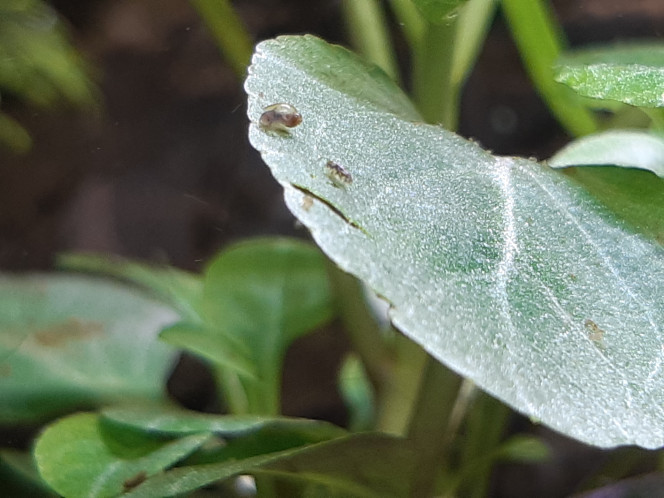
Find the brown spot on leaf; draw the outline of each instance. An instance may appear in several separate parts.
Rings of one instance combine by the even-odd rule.
[[[79,341],[89,339],[103,334],[103,323],[92,321],[87,321],[72,317],[65,321],[37,331],[33,335],[35,341],[42,346],[51,347],[60,347],[70,341]]]
[[[588,319],[583,323],[588,332],[588,338],[592,341],[597,344],[601,344],[605,335],[605,331],[598,326],[593,320]]]
[[[313,197],[309,195],[305,195],[302,200],[302,204],[301,204],[303,209],[308,212],[311,208],[313,205],[314,201]]]
[[[10,377],[12,373],[11,365],[8,363],[0,363],[0,378],[3,378]]]
[[[141,471],[134,476],[129,478],[124,481],[123,486],[125,492],[129,491],[144,482],[147,478],[147,474],[145,471]]]

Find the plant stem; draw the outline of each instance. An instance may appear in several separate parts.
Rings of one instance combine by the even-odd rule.
[[[281,411],[281,379],[279,374],[274,375],[264,376],[258,380],[247,380],[243,382],[248,402],[248,413],[256,415],[273,416],[279,415]]]
[[[430,356],[427,356],[417,400],[407,434],[408,438],[413,444],[416,450],[417,460],[415,467],[417,471],[414,477],[411,489],[411,496],[416,497],[433,496],[437,478],[442,470],[447,467],[452,435],[449,431],[449,421],[461,382],[461,378]]]
[[[414,55],[414,98],[420,112],[426,121],[430,123],[439,123],[448,129],[455,129],[458,111],[458,88],[453,88],[451,76],[454,52],[452,48],[456,32],[456,23],[453,19],[449,24],[439,25],[428,23],[420,49]]]
[[[421,382],[422,374],[427,356],[423,349],[414,342],[397,331],[395,337],[395,347],[394,364],[388,379],[383,385],[377,397],[377,415],[376,430],[397,435],[404,435],[415,410],[419,386]]]
[[[229,0],[191,0],[192,5],[197,10],[215,39],[220,49],[238,78],[242,80],[245,76],[247,67],[250,61],[253,48],[253,43],[243,22],[233,8]]]
[[[343,272],[330,262],[328,268],[330,279],[334,288],[339,315],[355,351],[360,358],[375,392],[376,418],[375,430],[398,435],[405,434],[414,407],[426,354],[417,344],[396,331],[382,331],[369,309],[360,281]]]
[[[368,306],[361,283],[355,278],[339,269],[334,263],[328,260],[328,273],[334,292],[338,313],[355,351],[360,358],[378,397],[384,388],[391,373],[394,361],[393,353],[386,343],[386,337],[374,318]]]
[[[394,52],[387,28],[387,22],[383,8],[377,0],[344,0],[342,4],[351,41],[354,47],[366,58],[379,66],[395,81],[399,81],[399,72],[395,59]]]
[[[497,0],[469,0],[459,12],[457,34],[453,48],[454,52],[451,79],[454,86],[460,89],[474,65],[484,43],[496,10]]]
[[[568,88],[554,80],[553,66],[566,44],[563,33],[550,8],[543,0],[502,0],[502,7],[525,66],[537,90],[561,125],[572,135],[577,136],[589,134],[598,130],[598,124],[591,112],[581,104],[577,96]]]
[[[391,8],[395,16],[410,47],[411,52],[415,53],[419,49],[427,25],[421,16],[412,0],[390,0]]]
[[[236,415],[241,415],[249,413],[249,405],[246,393],[238,376],[233,372],[229,372],[225,369],[221,367],[216,367],[212,370],[215,377],[219,398],[225,401],[231,414]]]
[[[506,424],[509,418],[510,409],[500,401],[486,394],[475,389],[475,395],[473,401],[465,407],[470,409],[465,421],[464,443],[458,475],[466,478],[460,483],[463,487],[462,493],[457,489],[451,491],[450,496],[461,495],[471,498],[481,498],[487,495],[494,459],[487,457],[493,454],[501,442]]]

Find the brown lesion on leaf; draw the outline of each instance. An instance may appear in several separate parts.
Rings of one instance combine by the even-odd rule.
[[[141,471],[133,476],[125,480],[123,483],[124,492],[128,492],[142,483],[147,479],[147,474],[145,471]]]
[[[104,327],[102,323],[94,321],[87,321],[75,317],[71,317],[65,321],[37,331],[31,334],[37,344],[47,347],[60,347],[71,341],[79,341],[89,339],[103,335],[104,331]]]
[[[350,219],[338,208],[328,200],[318,195],[304,187],[295,184],[291,184],[292,187],[298,190],[306,196],[308,196],[313,199],[317,200],[326,206],[335,214],[341,218],[345,222],[352,227],[359,230],[365,234],[365,235],[369,235],[367,231],[361,226]]]
[[[588,319],[584,321],[584,326],[586,329],[588,338],[597,346],[604,347],[603,339],[605,335],[605,331],[598,326],[592,319]]]
[[[0,362],[0,378],[5,378],[10,377],[12,373],[12,369],[10,364],[8,363],[4,363]]]

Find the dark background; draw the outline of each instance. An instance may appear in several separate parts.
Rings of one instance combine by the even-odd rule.
[[[54,254],[63,251],[95,251],[171,264],[196,272],[226,244],[251,236],[277,234],[308,237],[283,205],[281,189],[246,139],[247,121],[242,86],[228,66],[194,10],[184,0],[52,0],[52,4],[68,22],[75,45],[92,65],[92,77],[101,90],[102,112],[95,115],[69,109],[39,113],[16,102],[3,102],[3,108],[31,131],[35,145],[29,154],[19,157],[0,149],[0,269],[5,271],[52,270]],[[498,17],[464,94],[461,110],[460,132],[495,152],[545,158],[568,140],[532,89],[502,20]],[[335,370],[346,343],[336,327],[332,327],[299,342],[289,353],[284,379],[284,413],[344,422],[344,411],[335,390]],[[501,466],[494,477],[494,496],[562,496],[576,489],[610,455],[567,440],[515,416],[511,430],[543,433],[554,450],[554,460],[543,466]],[[553,2],[572,45],[636,38],[664,36],[664,2],[660,0],[562,0]],[[347,44],[339,1],[311,0],[239,0],[234,3],[256,42],[285,33],[313,33],[335,43]],[[211,379],[188,358],[170,385],[186,405],[200,409],[214,408]],[[408,73],[406,46],[397,29],[393,30],[403,72]]]

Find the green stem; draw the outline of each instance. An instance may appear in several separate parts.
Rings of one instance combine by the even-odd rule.
[[[377,415],[376,430],[397,435],[404,435],[414,412],[420,383],[427,356],[423,349],[411,340],[396,331],[395,336],[395,348],[394,363],[389,377],[377,394]]]
[[[366,300],[361,283],[354,277],[342,271],[333,263],[328,260],[328,272],[334,291],[338,313],[355,351],[360,358],[368,376],[378,396],[388,381],[394,361],[392,352],[386,343],[386,337],[374,318]]]
[[[415,448],[417,461],[415,467],[417,471],[414,476],[411,491],[411,496],[416,497],[433,496],[438,476],[448,465],[449,454],[452,436],[449,431],[449,421],[462,379],[432,357],[427,356],[416,404],[408,430],[408,438],[413,444]]]
[[[360,358],[374,389],[376,403],[376,430],[393,434],[403,435],[407,428],[414,405],[426,354],[417,344],[396,331],[383,331],[378,325],[367,305],[362,286],[358,280],[338,269],[334,264],[330,262],[328,270],[335,294],[339,315],[355,351]]]
[[[281,411],[281,384],[280,371],[274,370],[272,374],[263,376],[258,380],[247,380],[243,382],[244,389],[246,393],[248,402],[248,413],[256,415],[273,416],[279,415]]]
[[[451,80],[453,85],[458,88],[462,86],[475,63],[484,43],[496,10],[497,0],[469,0],[460,11],[457,21],[458,25],[457,32],[453,48],[454,52],[453,59]]]
[[[457,90],[452,83],[452,69],[454,52],[452,48],[456,33],[456,23],[453,19],[449,24],[441,25],[428,24],[420,49],[414,54],[414,98],[420,112],[426,121],[430,123],[439,123],[448,129],[455,130],[457,120],[459,95]]]
[[[395,16],[410,47],[411,52],[415,53],[419,48],[423,38],[426,27],[426,22],[424,21],[412,0],[390,0],[391,8]]]
[[[399,79],[399,72],[395,59],[394,52],[387,28],[387,22],[383,8],[377,0],[344,0],[342,6],[352,45],[366,58],[379,66],[391,77],[397,82]]]
[[[214,367],[213,372],[217,386],[219,396],[226,404],[230,413],[234,415],[241,415],[249,413],[249,405],[247,396],[238,375],[221,367]]]
[[[545,101],[556,118],[569,133],[575,136],[590,134],[598,130],[598,123],[590,111],[581,104],[577,96],[568,88],[554,80],[553,66],[566,45],[563,33],[548,4],[542,0],[502,0],[502,7],[525,66],[540,95]]]
[[[253,43],[243,22],[233,8],[229,0],[191,0],[192,5],[197,10],[214,37],[223,54],[239,79],[243,79],[252,54]]]
[[[464,487],[461,493],[457,488],[450,491],[449,496],[463,495],[472,498],[481,498],[487,495],[494,459],[494,455],[503,437],[506,424],[509,419],[510,409],[498,400],[482,392],[475,390],[475,396],[471,403],[465,405],[468,412],[465,422],[464,441],[460,467],[456,474],[464,480],[456,484]]]

